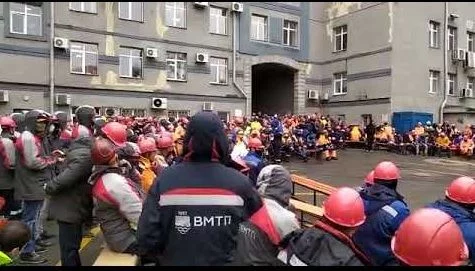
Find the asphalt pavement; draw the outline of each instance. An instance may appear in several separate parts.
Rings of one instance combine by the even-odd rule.
[[[449,159],[445,158],[416,156],[410,155],[405,156],[383,151],[379,151],[368,153],[358,149],[348,149],[339,152],[339,160],[328,161],[312,159],[305,163],[295,158],[289,162],[283,164],[291,173],[307,177],[337,187],[345,186],[354,187],[359,186],[368,172],[378,163],[386,160],[394,162],[400,167],[402,177],[398,185],[398,190],[405,198],[411,209],[419,208],[444,196],[445,187],[455,178],[463,175],[474,176],[475,162],[465,160],[455,157]],[[91,266],[97,257],[104,240],[97,226],[92,231],[93,238],[84,238],[81,247],[81,258],[84,266]],[[48,263],[42,265],[51,266],[60,265],[57,224],[53,221],[48,221],[46,228],[48,232],[57,235],[50,240],[53,244],[44,255],[48,258]],[[307,190],[296,191],[309,203],[314,198]]]

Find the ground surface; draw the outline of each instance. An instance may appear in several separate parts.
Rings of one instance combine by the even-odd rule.
[[[462,175],[475,176],[475,163],[456,158],[451,159],[430,157],[403,156],[382,151],[368,153],[355,149],[348,149],[339,153],[339,160],[331,162],[311,160],[307,163],[294,159],[289,163],[283,163],[292,173],[320,181],[337,187],[342,186],[356,187],[361,184],[367,173],[380,161],[389,160],[395,162],[401,169],[402,177],[398,189],[406,199],[411,209],[419,208],[443,196],[446,186],[455,178]],[[84,266],[91,266],[96,259],[103,241],[100,231],[96,228],[92,230],[94,238],[84,238],[81,247],[81,257]],[[51,239],[54,244],[44,255],[50,260],[45,265],[59,265],[59,257],[58,236]],[[313,198],[305,189],[296,190],[305,201],[310,202]],[[49,221],[47,227],[49,232],[57,234],[57,226],[55,222]]]

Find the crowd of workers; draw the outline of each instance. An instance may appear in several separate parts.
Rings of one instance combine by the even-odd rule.
[[[37,264],[47,262],[42,255],[51,244],[43,228],[48,216],[57,221],[59,228],[59,242],[62,266],[80,266],[79,248],[84,234],[95,219],[99,225],[109,248],[113,251],[138,255],[143,265],[370,265],[456,265],[473,264],[475,255],[475,180],[469,177],[458,178],[448,186],[444,198],[412,213],[397,188],[400,176],[398,167],[390,162],[382,162],[367,176],[363,185],[355,189],[346,187],[339,188],[326,199],[323,206],[323,216],[312,228],[301,229],[290,203],[292,188],[290,173],[278,163],[293,153],[305,161],[314,154],[325,155],[326,160],[337,159],[336,151],[345,140],[346,126],[325,117],[309,116],[267,116],[253,115],[250,119],[238,118],[223,123],[215,113],[201,112],[191,118],[165,119],[97,116],[94,107],[82,106],[76,110],[72,123],[63,111],[51,115],[41,110],[1,117],[0,166],[0,205],[3,216],[10,220],[0,222],[0,265],[9,264],[17,253],[20,263]],[[371,143],[371,124],[365,128],[366,140]],[[421,134],[419,126],[414,130],[421,135],[432,132],[426,128]],[[350,140],[355,139],[350,130]]]

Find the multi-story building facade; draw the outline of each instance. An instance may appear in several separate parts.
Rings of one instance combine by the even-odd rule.
[[[361,123],[370,118],[377,122],[390,121],[393,113],[407,111],[429,113],[438,121],[446,87],[448,95],[444,107],[444,118],[461,124],[474,122],[475,99],[471,98],[475,75],[473,59],[475,30],[475,3],[448,3],[448,25],[445,31],[445,3],[361,2],[141,2],[58,2],[54,4],[54,41],[50,35],[51,2],[34,2],[24,3],[6,2],[0,5],[0,50],[0,90],[9,94],[8,102],[0,103],[0,113],[36,108],[50,109],[50,90],[54,89],[54,110],[72,110],[81,104],[90,104],[103,112],[108,108],[114,108],[116,113],[142,115],[168,115],[192,114],[205,108],[214,110],[223,118],[260,111],[267,113],[309,113],[318,112],[345,119],[349,122]],[[151,104],[154,98],[167,103],[156,108]],[[467,60],[454,60],[453,52],[460,52]],[[50,46],[54,42],[54,61],[50,62]],[[459,97],[462,91],[467,97]]]

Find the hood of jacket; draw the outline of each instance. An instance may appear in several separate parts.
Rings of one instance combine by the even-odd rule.
[[[32,110],[25,114],[25,118],[24,123],[25,130],[29,131],[33,134],[36,134],[36,125],[38,117],[43,116],[47,116],[46,112],[41,110]]]
[[[92,146],[92,138],[90,137],[81,137],[71,142],[70,147],[69,145],[69,150],[77,149],[82,148],[89,148],[89,150]]]
[[[365,187],[361,192],[360,190],[360,195],[364,202],[365,207],[365,211],[367,215],[371,214],[375,212],[385,205],[390,204],[395,201],[398,200],[404,203],[404,197],[395,190],[380,184],[376,183],[368,187]]]
[[[469,222],[475,222],[475,213],[468,210],[457,204],[453,202],[451,202],[445,199],[441,199],[443,200],[438,200],[433,203],[429,204],[427,207],[431,208],[435,208],[440,210],[443,211],[448,214],[454,219],[457,224]]]
[[[92,173],[89,179],[88,178],[88,183],[91,185],[95,185],[95,184],[100,177],[105,174],[110,173],[116,173],[122,175],[122,171],[121,168],[117,167],[113,167],[108,165],[95,165],[92,170]]]
[[[223,164],[228,164],[229,159],[229,154],[228,143],[222,123],[218,116],[216,114],[209,112],[200,112],[193,116],[187,128],[184,140],[184,154],[185,160],[200,162],[218,161]]]
[[[263,197],[267,197],[273,199],[286,208],[289,204],[289,201],[291,197],[292,185],[291,177],[289,172],[283,167],[279,165],[270,165],[263,168],[258,176],[256,185],[258,191]]]

